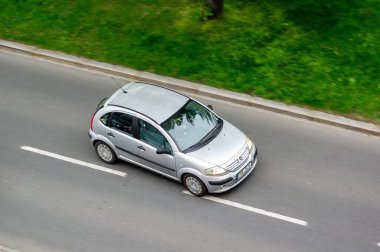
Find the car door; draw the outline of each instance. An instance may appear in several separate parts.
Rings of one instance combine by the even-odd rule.
[[[149,123],[141,119],[138,119],[137,124],[138,132],[137,136],[139,141],[137,148],[137,152],[141,159],[142,164],[161,173],[168,175],[172,177],[176,177],[176,171],[175,160],[172,149],[169,143],[163,134],[156,127]],[[161,150],[161,154],[157,154],[157,150]]]
[[[118,154],[121,158],[132,162],[139,163],[140,160],[137,153],[138,140],[133,136],[133,126],[132,128],[134,117],[126,113],[118,112],[112,112],[111,117],[107,123],[108,126],[106,132],[107,137],[114,145],[117,148]]]

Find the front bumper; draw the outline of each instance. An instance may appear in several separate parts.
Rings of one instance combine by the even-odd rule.
[[[207,177],[206,186],[208,190],[209,193],[221,193],[229,190],[235,187],[247,178],[251,173],[254,169],[257,163],[257,157],[258,151],[255,147],[255,151],[250,154],[250,158],[241,168],[234,172],[231,172],[215,180],[215,177]]]

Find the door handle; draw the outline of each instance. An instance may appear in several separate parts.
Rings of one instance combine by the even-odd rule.
[[[114,137],[116,136],[112,133],[110,132],[106,134],[110,136],[112,137]]]
[[[139,148],[140,150],[145,151],[145,148],[142,146],[138,146],[138,150]]]

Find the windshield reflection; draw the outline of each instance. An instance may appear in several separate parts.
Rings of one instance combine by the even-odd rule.
[[[160,125],[171,135],[171,137],[175,140],[181,151],[182,151],[197,143],[213,129],[217,125],[218,121],[218,117],[198,103],[192,100],[190,100],[186,105],[164,122]]]

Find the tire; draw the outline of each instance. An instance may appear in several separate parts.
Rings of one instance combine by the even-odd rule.
[[[115,163],[117,160],[116,155],[112,148],[108,145],[105,143],[101,141],[99,141],[95,143],[95,149],[98,156],[102,161],[106,163],[111,164]]]
[[[183,183],[184,185],[187,189],[190,192],[194,195],[198,197],[200,197],[206,194],[207,193],[207,189],[203,182],[199,178],[194,175],[190,174],[186,174],[183,178]]]

